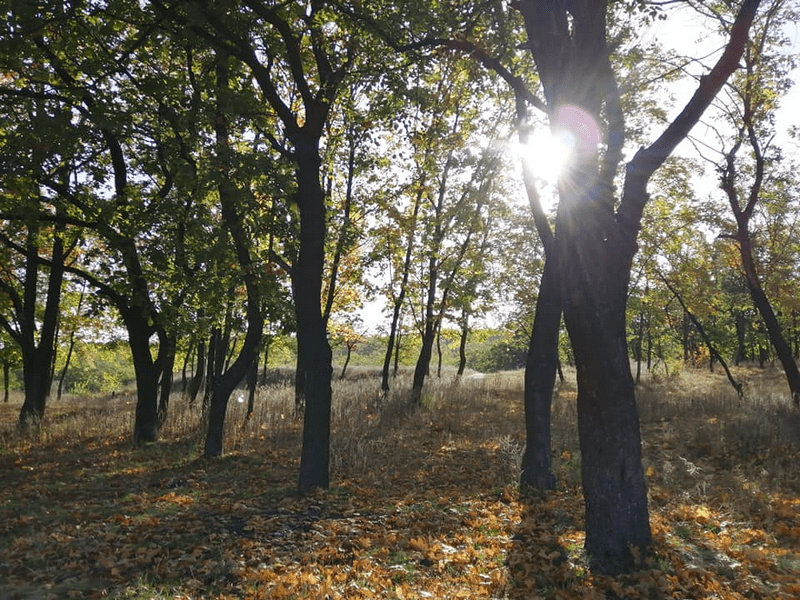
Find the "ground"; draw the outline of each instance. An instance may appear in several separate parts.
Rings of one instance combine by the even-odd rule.
[[[549,494],[521,494],[515,485],[523,440],[520,373],[433,383],[426,392],[423,408],[412,413],[403,408],[403,380],[385,405],[377,407],[379,382],[365,377],[335,384],[332,488],[305,495],[296,494],[301,423],[290,414],[294,395],[285,385],[261,389],[254,418],[243,426],[241,405],[235,396],[228,417],[226,456],[204,461],[197,415],[177,397],[161,442],[137,449],[130,444],[132,397],[73,399],[52,404],[40,434],[23,438],[12,428],[20,402],[3,405],[0,462],[0,598],[476,598],[800,598],[800,473],[795,456],[800,445],[800,419],[782,392],[780,374],[752,369],[738,373],[748,381],[748,396],[740,403],[721,375],[695,372],[638,386],[654,548],[635,574],[614,579],[589,574],[582,548],[583,508],[574,414],[574,384],[563,383],[554,401],[553,453],[559,489]]]

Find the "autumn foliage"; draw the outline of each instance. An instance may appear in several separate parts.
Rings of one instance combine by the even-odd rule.
[[[396,392],[378,409],[378,378],[349,379],[334,385],[331,489],[301,496],[296,491],[301,424],[292,418],[293,390],[279,386],[260,389],[255,415],[243,426],[243,405],[233,400],[227,420],[229,446],[225,458],[203,460],[199,418],[177,398],[161,442],[137,450],[129,444],[132,397],[73,399],[54,404],[36,438],[20,438],[14,428],[19,405],[3,405],[0,505],[0,598],[52,598],[526,598],[796,598],[800,596],[800,470],[795,459],[800,442],[800,418],[785,399],[780,374],[741,370],[738,375],[748,383],[748,400],[740,402],[721,374],[691,373],[662,382],[648,381],[638,388],[654,545],[653,555],[640,557],[640,571],[615,579],[590,575],[583,550],[583,511],[573,383],[562,384],[554,402],[553,463],[558,479],[557,492],[522,496],[516,486],[523,441],[520,373],[433,382],[425,390],[422,409],[407,411],[404,393]]]

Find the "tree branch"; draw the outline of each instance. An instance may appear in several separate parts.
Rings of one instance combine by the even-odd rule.
[[[675,148],[689,133],[732,73],[737,69],[747,41],[749,30],[761,0],[744,0],[732,28],[728,45],[720,58],[709,74],[701,78],[700,83],[693,96],[682,111],[653,144],[638,151],[627,167],[622,201],[617,214],[617,220],[625,236],[634,244],[640,228],[643,210],[647,200],[647,184],[654,171],[660,167]]]

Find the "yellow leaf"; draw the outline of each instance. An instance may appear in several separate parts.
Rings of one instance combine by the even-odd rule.
[[[419,551],[424,552],[427,550],[428,546],[427,542],[421,537],[417,538],[413,538],[410,540],[408,545],[410,549]]]

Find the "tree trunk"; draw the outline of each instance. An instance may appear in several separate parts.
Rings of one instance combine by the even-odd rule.
[[[136,378],[137,398],[133,436],[134,443],[138,446],[157,441],[159,432],[158,395],[160,370],[152,357],[150,346],[151,330],[144,319],[136,309],[129,309],[123,317],[126,323]]]
[[[533,327],[527,355],[524,382],[524,398],[526,433],[526,445],[522,460],[521,485],[549,491],[555,488],[555,478],[551,471],[551,437],[550,426],[551,406],[558,361],[558,339],[562,309],[555,253],[551,251],[546,260],[539,290]]]
[[[635,550],[646,551],[652,543],[647,504],[647,492],[641,461],[641,442],[638,416],[627,346],[626,311],[629,271],[625,249],[617,246],[589,224],[599,223],[599,214],[594,214],[588,197],[581,197],[577,202],[558,215],[565,227],[575,227],[574,235],[562,239],[559,245],[564,315],[575,358],[578,388],[578,427],[580,440],[583,490],[586,512],[586,548],[593,570],[609,574],[628,572],[636,566]]]
[[[401,344],[403,337],[402,330],[398,330],[398,333],[396,338],[394,358],[393,371],[392,377],[396,378],[399,370],[399,357],[401,348]]]
[[[346,372],[347,367],[351,358],[352,347],[350,344],[346,344],[347,350],[346,359],[339,377],[340,380],[344,380]]]
[[[422,347],[416,363],[412,385],[412,402],[417,405],[421,404],[422,398],[422,391],[425,379],[428,373],[432,356],[435,333],[432,314],[431,310],[430,319],[426,319],[425,328],[422,337]]]
[[[158,407],[158,424],[160,429],[166,420],[173,382],[173,372],[176,349],[176,342],[174,337],[169,337],[163,331],[159,336],[159,349],[157,362],[160,373],[160,380],[159,385],[160,391],[160,395]]]
[[[422,392],[425,379],[429,371],[436,331],[436,321],[434,315],[434,306],[438,277],[438,260],[436,256],[436,252],[432,252],[429,261],[429,275],[428,288],[425,307],[421,350],[415,368],[412,386],[412,402],[417,405],[421,404]],[[438,226],[435,235],[441,234]]]
[[[645,315],[644,312],[640,312],[638,316],[639,321],[638,322],[636,342],[635,350],[636,368],[635,382],[637,385],[640,383],[641,377],[643,358],[643,344]]]
[[[303,140],[303,144],[296,144],[297,176],[298,185],[296,199],[300,212],[300,244],[297,262],[291,272],[297,319],[298,365],[305,373],[305,406],[302,450],[299,477],[299,490],[329,487],[329,462],[332,356],[320,304],[325,251],[326,213],[324,193],[320,184],[320,162],[317,138]]]
[[[441,336],[441,328],[437,327],[436,339],[437,357],[437,378],[441,379],[442,371],[442,361]]]
[[[186,392],[191,406],[195,403],[198,392],[202,388],[204,380],[204,376],[206,368],[206,351],[205,340],[201,338],[197,343],[197,351],[196,364],[193,376]]]
[[[748,283],[753,301],[760,313],[768,332],[769,338],[783,367],[794,405],[800,406],[800,372],[792,354],[791,348],[784,337],[779,323],[772,307],[757,278],[752,281],[748,276]],[[762,353],[760,353],[760,358],[763,364]]]
[[[258,378],[259,355],[257,351],[254,357],[252,366],[248,372],[247,379],[248,399],[246,416],[244,420],[245,424],[249,421],[253,414]]]
[[[385,396],[389,390],[389,371],[396,339],[399,351],[399,340],[398,329],[400,322],[400,314],[405,297],[411,268],[411,262],[416,231],[416,223],[422,200],[424,186],[420,185],[416,195],[409,230],[401,282],[397,298],[395,299],[386,353],[384,359],[381,388]],[[397,358],[394,372],[397,373]]]
[[[213,392],[213,388],[217,370],[216,365],[217,353],[217,347],[220,343],[221,335],[220,329],[214,325],[211,330],[209,338],[208,353],[206,363],[206,371],[203,388],[202,409],[203,414],[207,415],[209,405]]]
[[[465,370],[467,362],[466,351],[466,347],[469,330],[469,314],[466,309],[462,310],[461,328],[461,332],[459,344],[459,364],[457,372],[457,376],[462,376]]]
[[[241,349],[231,365],[227,359],[224,372],[220,369],[230,337],[233,289],[229,290],[224,339],[216,353],[216,371],[208,417],[208,427],[205,442],[204,457],[210,458],[222,455],[225,416],[230,395],[235,388],[245,377],[257,360],[257,351],[261,338],[264,321],[261,310],[261,295],[257,276],[250,252],[248,235],[244,228],[240,211],[240,190],[228,175],[232,162],[228,133],[228,55],[220,51],[217,58],[216,69],[218,95],[215,126],[220,177],[218,187],[222,216],[232,240],[237,260],[246,289],[246,313],[247,329]]]
[[[63,386],[70,364],[75,344],[75,331],[71,331],[70,334],[68,350],[64,365],[61,371],[57,388],[57,394],[56,399],[60,401],[63,391]]]
[[[20,345],[22,352],[25,396],[19,417],[19,423],[23,428],[40,422],[44,415],[46,402],[50,393],[55,352],[55,340],[61,296],[61,290],[64,272],[64,249],[61,237],[63,226],[58,226],[55,232],[44,312],[40,319],[36,315],[36,306],[39,265],[37,229],[29,230],[27,249],[28,250],[21,333],[24,341]],[[38,329],[38,344],[34,338]]]
[[[9,394],[10,387],[10,361],[4,359],[3,364],[4,386],[4,395],[3,402],[8,404],[10,393]]]

